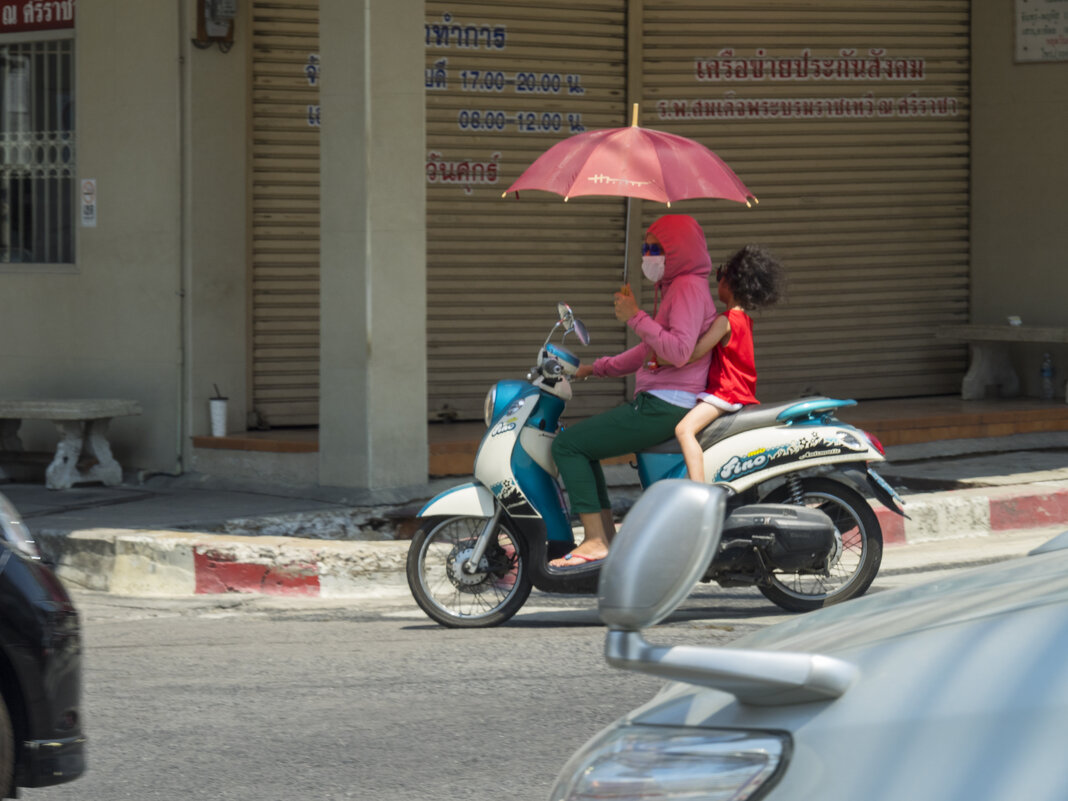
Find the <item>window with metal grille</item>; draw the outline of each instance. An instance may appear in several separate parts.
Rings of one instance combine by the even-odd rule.
[[[70,264],[74,262],[75,145],[73,75],[73,40],[25,41],[0,45],[0,263]]]

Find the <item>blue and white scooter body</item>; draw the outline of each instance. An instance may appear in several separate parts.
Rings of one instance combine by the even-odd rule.
[[[473,546],[462,554],[466,564],[480,564],[498,519],[505,518],[510,531],[525,542],[524,553],[532,585],[548,592],[587,592],[595,590],[599,566],[564,570],[550,566],[548,561],[572,550],[575,544],[567,505],[556,478],[558,473],[550,451],[559,426],[559,418],[572,394],[569,379],[578,368],[579,360],[565,349],[546,342],[540,353],[538,363],[526,381],[499,381],[487,396],[486,420],[488,426],[475,457],[474,480],[436,496],[419,513],[420,518],[461,517],[484,519],[486,523]]]
[[[565,401],[572,394],[565,378],[550,388],[540,385],[540,380],[532,382],[502,381],[495,386],[489,427],[481,442],[475,460],[474,481],[439,494],[420,511],[419,517],[449,516],[458,515],[489,518],[495,513],[495,503],[499,503],[510,518],[519,520],[542,521],[547,539],[554,542],[573,543],[573,537],[563,496],[556,481],[557,471],[551,455],[551,449]]]
[[[856,401],[825,398],[811,398],[768,406],[754,406],[714,422],[701,436],[706,480],[729,489],[734,494],[740,494],[763,483],[787,474],[800,474],[812,468],[864,466],[872,489],[883,502],[896,511],[894,504],[887,502],[887,496],[898,504],[902,501],[871,467],[872,463],[884,461],[885,457],[867,433],[835,418],[833,413],[839,408],[855,405]],[[638,455],[639,480],[644,488],[663,478],[686,478],[686,467],[677,443],[672,442]]]
[[[549,541],[571,542],[573,538],[562,495],[555,479],[557,471],[551,455],[551,449],[563,404],[533,385],[516,397],[482,439],[475,461],[475,480],[490,490],[511,519],[543,520]]]
[[[429,501],[418,513],[417,517],[456,516],[489,517],[494,514],[494,495],[485,487],[473,481],[452,488],[439,494]]]

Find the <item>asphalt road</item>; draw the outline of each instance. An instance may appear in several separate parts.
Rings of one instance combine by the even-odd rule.
[[[213,799],[232,800],[344,799],[466,801],[542,801],[569,754],[602,727],[654,694],[661,680],[609,669],[602,659],[603,635],[592,598],[535,595],[510,624],[491,630],[450,631],[429,623],[404,591],[356,601],[288,600],[236,595],[165,599],[137,599],[76,592],[85,634],[85,721],[89,742],[89,772],[73,784],[23,793],[28,801],[130,799]],[[787,617],[752,590],[701,586],[654,636],[661,643],[725,644],[749,631]],[[923,580],[938,563],[921,561],[903,570],[889,566],[872,591]],[[975,556],[965,542],[957,559],[941,556],[941,564],[962,564]]]

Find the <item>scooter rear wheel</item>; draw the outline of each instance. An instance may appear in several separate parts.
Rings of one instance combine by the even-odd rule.
[[[522,607],[532,589],[525,542],[514,534],[504,521],[500,521],[476,570],[468,573],[464,566],[487,519],[478,517],[429,518],[414,534],[407,558],[406,575],[413,597],[427,615],[443,626],[457,628],[491,627],[507,621]]]
[[[801,478],[803,505],[820,509],[830,517],[840,538],[840,543],[826,574],[773,572],[770,584],[759,588],[763,595],[781,608],[795,612],[807,612],[860,596],[869,588],[880,566],[883,546],[881,527],[873,509],[859,493],[837,481],[820,477]],[[764,499],[769,502],[788,503],[788,490],[784,486]]]

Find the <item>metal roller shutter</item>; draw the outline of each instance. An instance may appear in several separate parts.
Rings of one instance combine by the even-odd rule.
[[[539,155],[556,142],[580,130],[625,125],[626,43],[625,4],[617,0],[543,0],[539,3],[435,1],[426,2],[428,409],[430,419],[481,419],[483,399],[490,384],[502,378],[523,378],[554,320],[556,301],[567,300],[588,326],[593,342],[587,350],[571,340],[584,360],[623,349],[626,333],[612,315],[611,294],[621,283],[626,205],[619,199],[579,198],[569,201],[539,192],[502,200],[502,192]],[[614,406],[624,398],[623,380],[589,382],[578,387],[567,413],[576,418]]]
[[[967,321],[969,289],[969,0],[897,0],[859,4],[850,1],[750,0],[744,4],[646,0],[643,12],[642,124],[698,139],[725,159],[761,201],[754,211],[724,202],[688,201],[677,208],[697,217],[705,227],[714,261],[723,259],[745,242],[765,243],[785,261],[790,279],[788,302],[757,317],[756,340],[761,399],[771,400],[811,391],[862,398],[943,394],[957,392],[965,359],[961,347],[933,339],[936,325]],[[642,221],[649,223],[659,210],[645,202]]]
[[[262,421],[274,427],[318,424],[319,388],[319,120],[318,0],[291,0],[287,2],[254,1],[250,5],[252,40],[251,57],[250,174],[250,385],[252,407]]]

